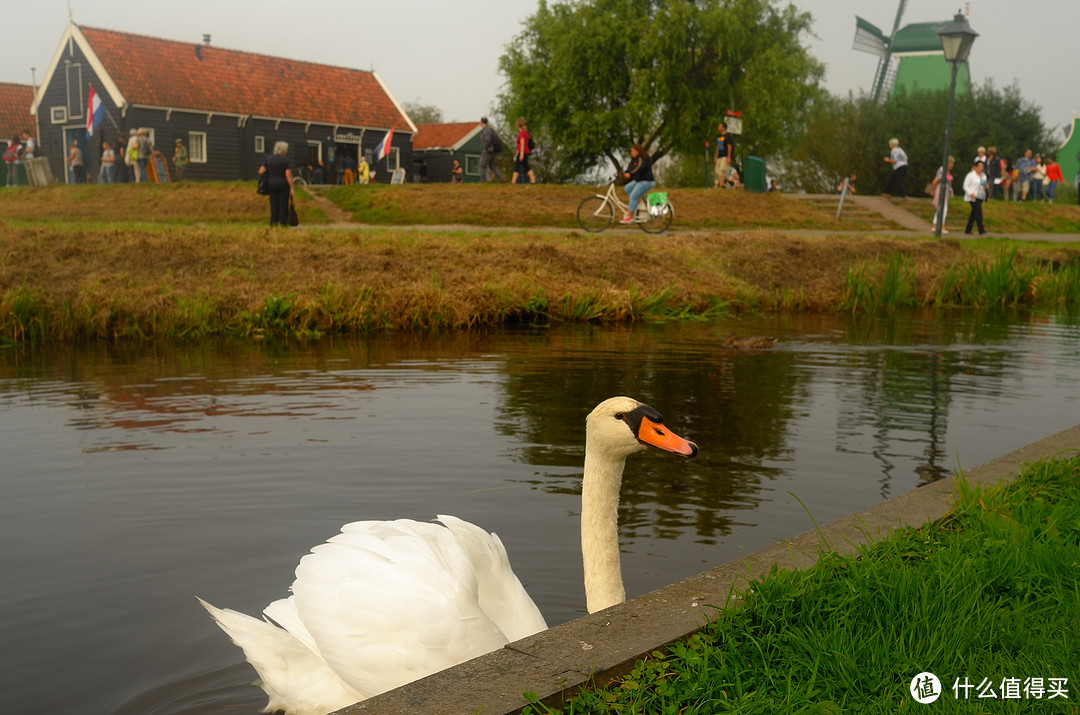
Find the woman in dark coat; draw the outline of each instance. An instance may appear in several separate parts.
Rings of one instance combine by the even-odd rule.
[[[287,226],[289,217],[289,205],[294,193],[292,172],[288,154],[288,143],[284,141],[275,142],[273,153],[259,169],[259,174],[267,173],[268,177],[270,212],[270,223],[272,227],[276,225]]]

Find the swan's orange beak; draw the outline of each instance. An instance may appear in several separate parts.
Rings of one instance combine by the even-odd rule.
[[[646,416],[642,416],[640,426],[637,433],[638,440],[644,444],[663,450],[691,458],[697,455],[698,449],[695,444],[678,436],[665,427],[662,423],[654,422]]]

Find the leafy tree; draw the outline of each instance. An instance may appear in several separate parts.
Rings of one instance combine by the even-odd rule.
[[[804,109],[815,94],[824,69],[799,42],[810,26],[810,16],[789,5],[781,7],[773,0],[592,0],[540,3],[500,60],[500,69],[507,79],[507,89],[500,97],[499,109],[509,122],[521,115],[529,118],[531,131],[544,137],[552,152],[551,172],[568,179],[595,166],[604,156],[616,166],[630,144],[641,143],[657,159],[673,151],[700,152],[704,140],[710,140],[725,108],[737,108],[744,112],[744,134],[737,146],[739,153],[768,153],[780,149],[797,126]]]
[[[406,101],[402,103],[402,107],[414,123],[444,123],[444,114],[442,110],[433,105],[423,105],[419,101],[411,102]]]

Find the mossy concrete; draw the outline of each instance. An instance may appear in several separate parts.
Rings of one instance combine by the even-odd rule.
[[[555,707],[581,687],[605,683],[629,671],[642,656],[695,633],[721,607],[733,605],[751,577],[766,575],[773,566],[789,570],[814,565],[822,548],[848,554],[861,545],[881,539],[897,528],[921,525],[944,517],[954,504],[955,478],[947,478],[924,486],[831,523],[671,585],[510,644],[501,649],[339,711],[338,715],[403,715],[407,713],[500,715],[516,713],[527,704],[521,693],[534,691],[543,702]],[[968,482],[989,486],[1013,478],[1024,464],[1080,450],[1080,425],[963,472]]]

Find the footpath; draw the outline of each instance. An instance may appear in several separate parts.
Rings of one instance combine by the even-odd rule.
[[[696,632],[722,608],[738,603],[729,599],[746,587],[749,577],[765,575],[775,565],[785,570],[811,567],[824,549],[848,555],[864,544],[880,540],[898,528],[919,526],[943,518],[952,508],[957,482],[947,477],[849,516],[679,582],[596,613],[554,627],[483,656],[338,711],[336,715],[402,715],[419,712],[431,715],[481,712],[487,715],[512,715],[527,705],[522,692],[535,692],[540,701],[555,706],[581,688],[602,685],[631,671],[637,659]],[[969,484],[987,487],[1013,479],[1021,470],[1022,465],[1080,450],[1079,425],[964,472]]]
[[[906,210],[901,205],[882,196],[847,196],[840,219],[852,225],[842,230],[798,229],[783,229],[782,233],[794,235],[833,235],[853,232],[889,236],[925,237],[933,232],[932,224]],[[319,226],[340,230],[384,230],[389,226],[356,222],[350,214],[329,200],[318,191],[308,187],[308,192],[314,202],[327,216],[329,223]],[[392,226],[396,229],[418,231],[446,231],[566,233],[566,227],[498,227],[457,224],[415,225]],[[986,237],[1028,241],[1051,242],[1080,242],[1080,234],[1008,233],[989,231]],[[835,216],[838,206],[838,197],[833,194],[783,194],[787,199],[811,201]],[[745,228],[720,230],[679,229],[677,220],[668,234],[742,234],[754,229]],[[966,236],[954,231],[947,237],[963,240]],[[896,228],[877,228],[882,223],[892,223]]]

